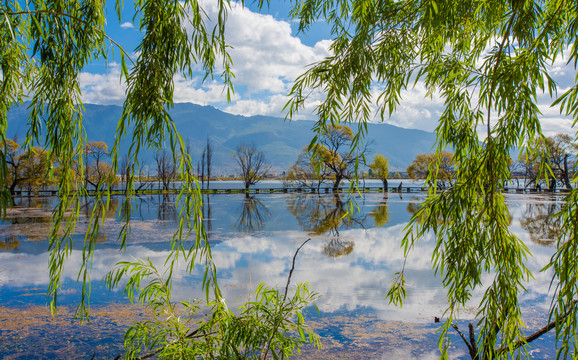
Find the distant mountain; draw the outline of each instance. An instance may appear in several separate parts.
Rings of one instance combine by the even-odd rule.
[[[170,112],[181,135],[192,144],[192,160],[199,159],[209,136],[213,146],[213,168],[216,175],[237,173],[237,166],[232,156],[237,145],[244,143],[253,143],[264,152],[268,163],[272,164],[274,170],[281,171],[288,169],[295,161],[300,150],[307,145],[314,135],[312,129],[314,122],[301,120],[289,122],[280,118],[265,116],[254,116],[248,117],[229,114],[210,106],[202,106],[189,103],[178,103]],[[434,133],[411,129],[407,129],[385,124],[369,124],[367,141],[371,143],[367,160],[371,161],[374,153],[380,153],[389,158],[391,171],[404,170],[418,154],[432,151],[435,139]],[[117,123],[122,111],[121,106],[109,106],[85,104],[84,124],[89,141],[105,141],[110,147],[114,140]],[[8,117],[8,137],[16,135],[23,140],[27,130],[28,110],[26,104],[10,110]],[[146,163],[154,170],[153,150],[145,151],[141,164]],[[129,139],[125,139],[120,152],[127,152]]]

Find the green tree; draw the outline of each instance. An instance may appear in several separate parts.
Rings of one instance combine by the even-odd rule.
[[[444,188],[448,185],[452,185],[452,180],[455,176],[455,172],[453,160],[453,155],[448,152],[444,151],[440,154],[429,153],[427,154],[418,154],[407,169],[408,176],[413,179],[428,179],[428,183],[433,186],[437,185],[438,188]],[[435,179],[435,182],[430,179]]]
[[[389,164],[389,160],[379,153],[374,156],[374,161],[369,166],[372,171],[373,175],[382,181],[384,187],[384,191],[387,192],[388,188]]]
[[[517,148],[530,157],[544,150],[531,148],[532,141],[542,137],[537,96],[543,92],[557,97],[556,85],[550,75],[550,65],[562,56],[570,65],[578,62],[578,47],[575,34],[578,29],[578,9],[574,1],[564,0],[527,1],[462,1],[419,0],[383,1],[349,0],[305,0],[295,5],[292,12],[301,31],[307,31],[315,21],[325,20],[332,29],[331,55],[312,66],[295,81],[287,108],[290,119],[307,104],[312,90],[321,91],[323,98],[315,103],[318,119],[316,144],[328,126],[345,121],[359,121],[359,139],[365,134],[365,124],[374,118],[373,105],[382,119],[394,113],[407,87],[417,83],[425,87],[428,96],[439,96],[444,104],[436,129],[438,156],[451,147],[456,168],[454,187],[443,191],[431,186],[427,199],[412,218],[403,241],[406,256],[424,234],[433,234],[438,242],[432,255],[434,267],[441,276],[448,295],[448,306],[440,337],[440,347],[445,357],[448,346],[446,334],[451,329],[455,316],[471,297],[473,289],[483,288],[484,295],[478,306],[478,320],[471,330],[473,341],[463,337],[473,359],[516,358],[527,349],[518,295],[525,290],[523,283],[532,276],[523,263],[529,251],[509,229],[509,217],[501,186],[511,178],[509,162],[511,149]],[[575,338],[577,312],[574,301],[578,296],[578,284],[574,281],[577,270],[578,235],[578,192],[572,190],[561,213],[564,232],[559,238],[558,247],[549,267],[553,272],[553,299],[550,319],[565,319],[554,323],[560,357],[578,356],[578,347]],[[574,120],[578,119],[578,85],[574,84],[552,103]],[[401,269],[387,297],[395,303],[402,303],[405,292],[405,277]],[[439,172],[429,171],[427,182],[436,183]],[[489,273],[492,281],[482,283],[482,277]],[[481,125],[485,134],[479,135]]]

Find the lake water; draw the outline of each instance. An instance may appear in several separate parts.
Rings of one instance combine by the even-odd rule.
[[[294,252],[307,239],[311,238],[298,255],[292,283],[308,281],[321,297],[316,303],[320,312],[308,311],[307,318],[322,340],[322,350],[305,348],[300,358],[387,359],[435,359],[439,357],[435,317],[442,317],[446,299],[440,280],[432,271],[431,255],[436,243],[432,236],[424,238],[406,262],[408,295],[402,309],[388,304],[385,297],[395,272],[401,270],[403,260],[400,242],[402,232],[412,214],[424,198],[423,194],[367,193],[356,199],[357,210],[349,217],[344,217],[348,204],[347,194],[217,194],[204,196],[207,227],[214,260],[218,266],[220,289],[233,308],[262,282],[284,289]],[[120,226],[115,211],[123,199],[115,198],[95,251],[91,277],[93,281],[91,303],[94,313],[92,325],[80,324],[70,318],[81,294],[76,274],[82,258],[82,224],[74,238],[75,246],[64,269],[59,316],[53,320],[46,312],[46,290],[48,283],[48,244],[46,240],[50,227],[51,198],[22,198],[0,227],[0,358],[21,359],[82,357],[109,360],[122,352],[122,331],[132,320],[147,315],[137,306],[130,305],[120,290],[108,291],[100,280],[117,262],[133,258],[148,258],[161,267],[169,251],[169,241],[176,227],[175,196],[156,196],[136,197],[131,236],[125,252],[119,252],[117,236]],[[554,250],[552,239],[559,227],[548,218],[560,206],[559,196],[508,194],[509,207],[513,218],[511,228],[528,246],[533,255],[527,263],[536,278],[520,298],[529,332],[545,325],[550,302],[549,291],[550,272],[538,272],[549,260]],[[190,275],[180,269],[175,276],[173,294],[178,299],[204,298],[200,284],[204,272],[198,266]],[[549,334],[533,343],[531,357],[537,359],[554,358],[553,335]],[[459,326],[464,329],[475,316],[475,307],[483,295],[481,291],[474,293],[470,308],[461,312]],[[468,359],[465,345],[452,333],[451,358]]]

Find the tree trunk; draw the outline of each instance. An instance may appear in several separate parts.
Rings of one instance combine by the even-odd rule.
[[[9,188],[9,190],[11,195],[15,195],[15,189],[17,185],[17,181],[13,181]]]
[[[384,190],[384,192],[387,192],[388,190],[388,182],[387,178],[383,178],[385,179],[382,179]]]
[[[336,191],[338,190],[340,183],[342,179],[342,177],[340,176],[336,176],[333,186],[333,190]]]

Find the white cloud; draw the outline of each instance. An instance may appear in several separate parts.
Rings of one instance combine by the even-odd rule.
[[[181,75],[176,75],[174,78],[175,83],[174,84],[175,88],[174,93],[174,102],[178,103],[181,102],[189,102],[204,105],[209,105],[224,102],[225,100],[225,88],[223,84],[215,81],[198,86],[202,83],[200,78],[187,79]],[[237,98],[236,94],[234,98]]]
[[[227,39],[233,48],[231,52],[235,68],[236,80],[248,87],[250,93],[262,91],[269,91],[275,93],[287,93],[292,82],[297,76],[305,71],[307,65],[320,60],[329,54],[327,41],[320,42],[314,47],[305,46],[298,37],[292,36],[290,24],[284,21],[279,21],[268,15],[260,15],[240,6],[234,6],[227,23]]]
[[[120,27],[124,29],[132,29],[134,28],[134,24],[130,22],[125,22],[121,24],[120,23]]]
[[[79,77],[80,87],[82,94],[82,101],[85,103],[89,103],[105,105],[121,105],[124,100],[126,87],[123,80],[121,78],[120,69],[117,64],[111,64],[107,73],[103,74],[96,74],[85,72],[80,73]]]
[[[306,70],[306,66],[329,55],[330,40],[321,40],[312,47],[303,44],[300,39],[292,34],[290,22],[277,20],[271,16],[255,13],[240,5],[233,4],[227,19],[226,36],[227,42],[231,47],[229,53],[233,61],[234,83],[237,91],[237,96],[224,110],[235,114],[246,115],[264,115],[283,116],[282,109],[288,99],[285,95],[289,92],[294,79]],[[206,8],[209,18],[214,19],[218,10],[215,3],[207,3]],[[182,100],[194,102],[192,97],[181,96]],[[190,82],[189,87],[199,87],[199,83]],[[312,118],[311,114],[305,110],[306,118]],[[224,102],[224,97],[215,101]]]
[[[223,85],[218,79],[202,84],[202,76],[186,79],[180,75],[175,77],[174,102],[188,102],[214,106],[230,113],[247,116],[258,115],[284,116],[283,108],[289,99],[287,95],[295,78],[304,72],[309,64],[319,61],[329,55],[330,40],[321,40],[313,46],[306,45],[293,33],[289,22],[276,19],[272,16],[256,13],[234,2],[227,18],[226,36],[233,62],[235,93],[230,103],[227,104]],[[444,109],[443,99],[439,96],[427,97],[424,82],[418,82],[415,86],[401,92],[402,99],[393,115],[383,121],[397,126],[433,131],[438,124],[438,120]],[[124,87],[119,81],[119,73],[116,68],[105,74],[93,74],[85,73],[81,75],[83,98],[85,102],[101,104],[121,104],[125,95]],[[541,120],[543,132],[548,136],[560,132],[571,133],[571,119],[560,114],[559,108],[551,108],[552,98],[545,95],[538,95],[538,105],[543,114]],[[560,56],[548,69],[560,88],[559,94],[573,84],[576,71],[572,64],[567,63],[570,50],[566,49],[564,56]],[[319,92],[313,92],[295,119],[315,119],[315,107],[320,104],[322,97]],[[205,0],[204,6],[210,19],[215,19],[218,11],[216,3]],[[373,104],[374,114],[373,121],[378,122],[382,120],[376,112],[377,106]],[[380,89],[379,85],[373,89],[373,100],[377,99]],[[128,28],[134,26],[129,22],[121,24],[121,28]],[[215,74],[220,73],[221,69],[216,69]],[[485,127],[480,135],[484,137]]]

